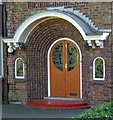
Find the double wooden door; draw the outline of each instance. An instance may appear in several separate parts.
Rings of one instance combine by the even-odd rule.
[[[80,55],[79,51],[77,47],[73,42],[65,40],[58,42],[52,47],[50,55],[50,80],[51,96],[56,97],[75,97],[79,98],[80,96]]]

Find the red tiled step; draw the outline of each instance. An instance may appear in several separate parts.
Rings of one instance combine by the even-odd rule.
[[[42,105],[46,106],[44,105],[49,106],[54,106],[52,107],[56,106],[59,107],[72,106],[83,106],[88,104],[85,102],[79,101],[65,100],[33,100],[33,103],[37,105],[44,106]]]
[[[57,110],[66,110],[79,109],[89,109],[91,107],[89,106],[79,106],[77,107],[78,106],[74,107],[75,106],[71,107],[67,106],[69,107],[59,107],[45,106],[37,106],[32,103],[29,104],[28,102],[27,105],[29,107],[35,108],[44,109]]]
[[[29,107],[43,109],[60,110],[64,110],[77,109],[87,109],[91,107],[89,106],[88,106],[86,102],[81,101],[69,100],[49,100],[42,99],[38,100],[32,100],[34,101],[30,103],[29,101],[26,105]]]

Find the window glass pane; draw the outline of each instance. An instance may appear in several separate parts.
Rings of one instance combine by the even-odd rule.
[[[53,62],[56,67],[57,68],[62,71],[63,71],[63,56],[62,52],[64,52],[62,50],[63,46],[61,42],[59,45],[57,45],[53,51],[52,58],[53,56]]]
[[[103,78],[103,60],[100,58],[98,58],[95,62],[95,78]]]
[[[77,66],[78,58],[78,54],[77,50],[72,44],[68,43],[68,71],[70,71],[75,68],[76,64]]]
[[[20,59],[18,59],[17,62],[17,76],[23,76],[23,61]]]

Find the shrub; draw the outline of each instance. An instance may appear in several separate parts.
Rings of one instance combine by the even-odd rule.
[[[78,116],[79,119],[82,120],[89,119],[94,120],[98,119],[107,120],[107,119],[112,120],[113,118],[113,102],[108,103],[104,104],[101,106],[103,107],[97,108],[94,110],[90,109],[85,111],[85,113],[82,113],[84,114]]]

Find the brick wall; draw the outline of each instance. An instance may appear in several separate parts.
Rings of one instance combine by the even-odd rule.
[[[66,2],[61,4],[60,2],[57,6],[56,3],[52,2],[54,3],[45,4],[47,3],[40,3],[38,4],[40,5],[36,5],[39,3],[29,3],[25,2],[26,3],[13,2],[15,3],[8,3],[6,8],[7,14],[7,23],[8,35],[10,36],[14,35],[14,33],[17,29],[17,28],[22,22],[24,20],[27,18],[28,18],[29,15],[33,14],[39,10],[43,10],[46,9],[46,5],[47,7],[60,6],[58,5],[62,6],[62,4],[66,7],[72,7],[76,10],[79,10],[89,17],[96,25],[100,29],[110,29],[111,27],[111,17],[112,3],[106,3],[108,2],[100,3],[102,2],[98,3],[68,3]]]
[[[8,77],[8,73],[7,68],[8,68],[7,63],[7,45],[5,44],[3,44],[3,58],[4,72],[4,77],[2,81],[3,82],[2,85],[3,94],[2,98],[4,103],[7,103],[8,101],[8,82],[7,81]]]
[[[0,106],[2,102],[2,78],[0,78]]]
[[[8,98],[7,94],[8,96],[8,91],[7,86],[8,88],[7,79],[7,54],[6,49],[7,51],[6,46],[6,44],[3,44],[3,62],[4,68],[3,69],[3,73],[4,73],[6,74],[2,75],[2,77],[5,76],[3,77],[5,78],[0,78],[0,101],[1,99],[5,102],[9,101],[8,100]],[[0,4],[0,41],[1,43],[1,39],[4,35],[4,30],[3,27],[4,29],[3,18],[3,4]],[[1,45],[0,48],[0,62],[2,62],[1,57]],[[0,64],[0,70],[2,66]],[[1,72],[1,69],[0,71]],[[1,76],[1,73],[0,74]]]
[[[111,37],[109,37],[109,39],[105,41],[105,48],[103,49],[97,48],[95,49],[89,48],[89,50],[86,50],[85,47],[86,43],[83,39],[79,32],[72,25],[65,21],[60,19],[53,19],[55,20],[50,20],[43,23],[36,27],[30,35],[28,39],[26,44],[27,48],[27,55],[28,75],[27,80],[29,88],[28,93],[28,97],[29,95],[30,99],[43,98],[41,97],[47,96],[47,77],[48,79],[47,72],[47,52],[51,44],[56,40],[60,38],[65,37],[73,39],[79,46],[81,50],[82,54],[83,65],[82,68],[83,75],[82,79],[83,83],[83,97],[85,100],[90,102],[90,104],[97,103],[97,102],[110,101],[111,94],[110,89],[110,79],[111,81],[110,74],[110,69],[111,65],[110,60],[110,55],[112,55],[108,52],[111,51],[111,48],[107,46],[109,46]],[[93,67],[93,61],[95,58],[96,57],[103,57],[106,63],[106,77],[104,82],[97,82],[93,81],[93,77],[92,76],[93,70],[92,65]]]
[[[112,20],[111,18],[112,26],[112,33],[111,46],[112,46],[111,51],[111,71],[113,71],[113,7],[112,8]],[[111,87],[112,85],[111,93],[113,90],[113,72],[111,72]],[[112,98],[112,102],[113,100],[113,94],[111,96]],[[112,6],[113,6],[113,2],[112,1]]]
[[[9,101],[19,101],[23,102],[23,103],[27,101],[27,94],[26,79],[26,74],[27,76],[26,69],[26,53],[25,51],[21,51],[18,49],[12,54],[8,54],[8,61],[7,59],[8,63],[7,61],[8,67],[8,74],[9,72],[8,77],[9,91],[8,98],[9,96]],[[25,78],[23,79],[16,79],[15,76],[15,60],[18,58],[22,58],[24,62],[25,76]]]
[[[33,99],[42,98],[48,95],[48,90],[47,61],[47,53],[50,46],[54,41],[62,37],[67,37],[73,39],[79,46],[81,50],[83,63],[82,64],[82,68],[83,94],[83,98],[91,104],[98,103],[96,102],[101,102],[110,101],[111,95],[111,48],[112,50],[111,44],[112,40],[111,35],[104,43],[105,47],[102,49],[99,48],[93,49],[90,46],[88,51],[86,48],[86,41],[84,41],[81,35],[75,27],[66,21],[61,19],[52,19],[54,20],[49,20],[44,22],[39,25],[33,30],[29,36],[26,45],[25,43],[26,48],[25,51],[17,50],[12,54],[8,54],[8,58],[7,62],[8,66],[8,70],[9,96],[10,100],[24,101],[28,100],[29,101]],[[17,28],[22,22],[24,20],[30,15],[36,12],[41,9],[45,9],[46,6],[44,4],[36,5],[38,3],[8,3],[7,6],[7,26],[8,36],[12,36],[16,30]],[[79,4],[75,3],[71,5],[69,5],[74,7],[74,9],[79,10],[88,16],[89,16],[92,21],[101,29],[110,29],[111,27],[111,3],[91,3]],[[105,60],[106,66],[106,76],[105,81],[98,82],[94,81],[92,76],[93,70],[93,61],[96,57],[101,57]],[[25,65],[25,79],[23,80],[19,80],[15,79],[15,73],[14,68],[15,64],[15,60],[17,57],[21,57],[24,61]],[[49,4],[47,6],[56,6],[58,5]],[[12,95],[13,97],[15,99],[12,99]]]

